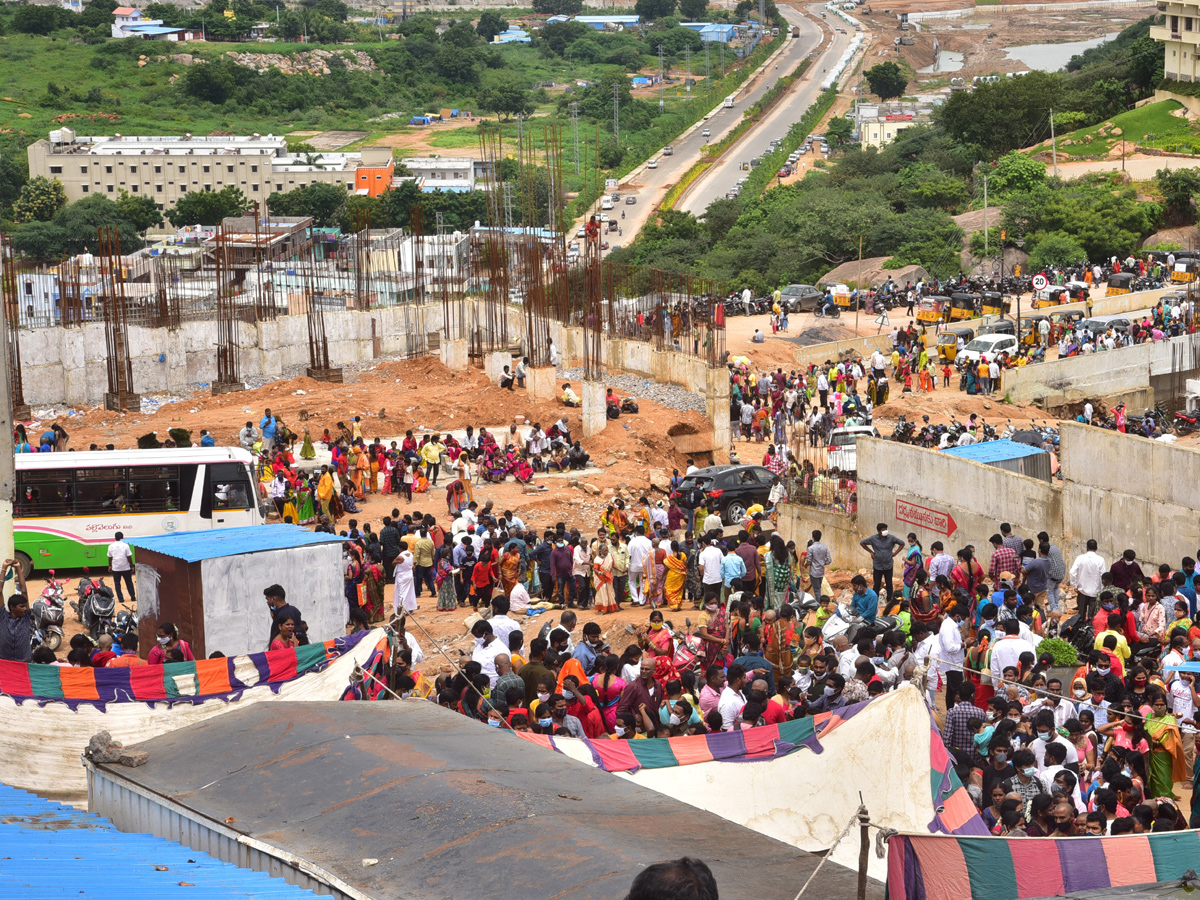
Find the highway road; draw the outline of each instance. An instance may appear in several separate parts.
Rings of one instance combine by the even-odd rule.
[[[718,141],[739,123],[744,111],[770,89],[781,75],[792,71],[802,58],[819,45],[822,34],[821,27],[796,6],[780,2],[777,7],[790,25],[799,25],[801,32],[800,38],[789,38],[764,72],[742,88],[732,109],[721,108],[706,122],[699,123],[672,143],[673,156],[656,155],[657,168],[642,167],[625,178],[619,188],[623,198],[617,209],[609,213],[619,220],[622,235],[611,234],[608,239],[614,247],[631,240],[644,225],[656,204],[697,160],[706,141],[701,132],[707,127],[711,132],[710,141]],[[818,94],[817,85],[821,79],[822,60],[818,60],[792,89],[794,97],[799,85],[813,85],[808,104]],[[837,40],[822,58],[826,65],[835,61],[849,41],[848,35],[834,34]],[[786,108],[792,111],[782,127],[782,132],[803,113],[803,107],[797,109],[789,98],[776,107],[776,112]],[[705,100],[702,89],[695,93],[695,102],[720,107],[724,97],[715,97]],[[764,123],[748,132],[739,145],[766,127]],[[717,51],[714,47],[710,52],[710,65],[717,66]],[[721,196],[729,188],[714,188],[714,196]],[[636,205],[626,205],[625,197],[636,197]],[[811,8],[818,17],[822,7],[814,3]],[[765,146],[774,135],[764,138],[755,137]],[[694,186],[688,196],[701,196]],[[737,147],[731,149],[723,159],[731,158]],[[706,195],[710,189],[703,187],[698,190]],[[836,20],[831,17],[829,27],[833,28]],[[774,113],[767,119],[774,121],[778,118]],[[713,184],[724,183],[720,177]],[[730,186],[737,180],[735,176],[729,182]]]
[[[826,67],[835,63],[850,41],[850,33],[834,32],[831,44],[794,85],[785,98],[774,107],[764,120],[745,134],[688,189],[677,207],[700,217],[713,201],[724,196],[746,172],[741,169],[741,164],[768,152],[770,140],[784,138],[791,127],[820,95],[820,84]],[[796,8],[780,5],[779,10],[788,18],[802,24],[802,37],[792,42],[808,45],[810,51],[819,41],[819,31],[810,19],[802,16]],[[849,32],[844,22],[831,16],[827,19],[829,28],[841,27]],[[824,8],[818,3],[808,7],[816,16]],[[806,26],[812,31],[804,32]]]

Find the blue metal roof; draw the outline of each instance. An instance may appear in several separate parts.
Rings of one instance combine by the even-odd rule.
[[[342,543],[345,539],[338,536],[312,532],[297,525],[278,524],[186,532],[157,536],[125,539],[132,547],[150,550],[188,562],[273,550],[286,549],[326,543]]]
[[[948,448],[944,453],[982,463],[990,463],[1039,455],[1047,451],[1029,445],[1008,440],[984,441],[983,442],[961,447]]]
[[[67,896],[107,900],[116,897],[210,900],[241,898],[293,900],[315,900],[317,895],[262,872],[244,869],[173,842],[145,834],[121,833],[106,819],[0,784],[0,838],[4,859],[0,866],[0,898],[22,900],[32,897]]]

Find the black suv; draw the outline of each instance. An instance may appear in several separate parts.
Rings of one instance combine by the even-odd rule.
[[[698,487],[705,493],[708,508],[717,510],[726,524],[738,524],[744,519],[747,508],[755,504],[767,506],[774,474],[769,470],[759,465],[718,465],[701,469],[684,479],[676,493],[675,497],[685,497],[694,487]]]

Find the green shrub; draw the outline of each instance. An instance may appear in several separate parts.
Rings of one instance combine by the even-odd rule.
[[[1046,638],[1038,646],[1038,654],[1050,653],[1053,657],[1055,667],[1069,667],[1078,665],[1078,653],[1075,647],[1060,638]]]

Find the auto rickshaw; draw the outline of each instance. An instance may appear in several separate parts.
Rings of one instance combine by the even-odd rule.
[[[1069,290],[1065,286],[1051,285],[1043,291],[1036,293],[1030,306],[1035,309],[1042,309],[1061,305],[1070,302]]]
[[[1136,276],[1131,272],[1119,272],[1110,276],[1107,285],[1106,296],[1111,296],[1122,295],[1132,293],[1132,286]],[[1180,263],[1177,263],[1176,268],[1178,269]],[[1185,265],[1189,261],[1183,261]]]
[[[1080,281],[1067,281],[1064,286],[1070,297],[1069,302],[1085,302],[1089,299],[1090,287],[1087,283]]]
[[[940,362],[954,362],[957,356],[959,338],[962,338],[964,346],[972,341],[975,336],[973,329],[962,327],[942,331],[938,336],[937,354]]]
[[[1063,327],[1067,327],[1071,326],[1085,318],[1085,312],[1081,310],[1070,310],[1068,311],[1058,311],[1050,313],[1049,316],[1052,325]]]
[[[982,294],[982,314],[986,316],[993,315],[1007,315],[1011,307],[1011,301],[1002,297],[999,292],[985,291]]]
[[[1001,334],[1016,335],[1016,329],[1014,320],[1010,319],[996,319],[980,326],[977,333],[981,337],[988,334]]]
[[[977,295],[965,293],[953,293],[951,297],[950,320],[969,320],[977,317],[976,307]]]
[[[950,306],[949,298],[942,296],[928,296],[922,298],[918,304],[916,316],[917,321],[930,324],[935,324],[945,320]]]
[[[1028,346],[1036,346],[1040,341],[1040,333],[1039,328],[1041,322],[1048,319],[1050,317],[1042,315],[1035,315],[1027,318],[1023,318],[1021,324],[1021,332],[1019,343]]]
[[[1171,273],[1171,281],[1179,283],[1189,283],[1197,280],[1200,270],[1200,259],[1190,258],[1177,259],[1175,263],[1174,269]]]

